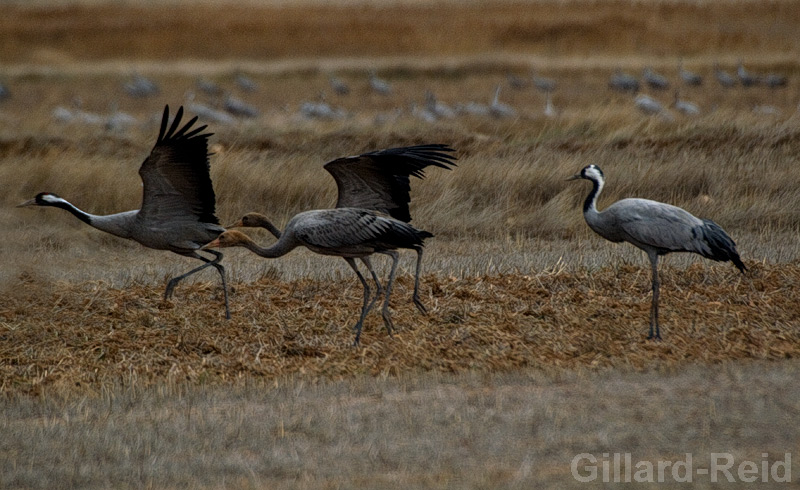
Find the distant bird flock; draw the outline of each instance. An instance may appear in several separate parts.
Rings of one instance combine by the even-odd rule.
[[[434,234],[412,225],[409,207],[411,177],[422,178],[428,168],[450,170],[456,167],[455,150],[444,144],[429,144],[376,150],[331,161],[322,166],[335,180],[339,194],[334,208],[304,211],[296,215],[280,231],[263,213],[249,213],[227,227],[221,226],[216,214],[216,199],[209,173],[208,133],[205,125],[194,127],[198,117],[211,124],[228,125],[242,118],[259,117],[260,110],[209,79],[199,79],[186,96],[186,107],[195,117],[183,124],[183,106],[171,119],[168,105],[164,109],[155,145],[138,170],[144,186],[141,209],[108,215],[95,215],[82,210],[56,194],[44,191],[18,207],[38,206],[62,208],[96,229],[136,241],[149,248],[169,251],[201,261],[201,265],[168,281],[163,298],[168,301],[180,280],[212,266],[221,278],[226,319],[231,317],[225,273],[219,248],[239,246],[267,259],[278,258],[301,246],[319,254],[343,257],[364,288],[361,312],[353,327],[356,346],[360,341],[364,319],[383,294],[382,318],[389,335],[395,328],[388,308],[399,261],[398,250],[409,249],[417,253],[412,301],[421,313],[428,314],[419,294],[424,243]],[[595,205],[605,183],[605,175],[596,165],[589,165],[570,178],[589,180],[593,186],[584,203],[583,214],[590,229],[611,242],[628,242],[644,251],[651,262],[652,288],[649,339],[661,339],[658,317],[659,285],[657,263],[659,256],[674,252],[691,252],[716,261],[731,261],[743,274],[746,270],[732,238],[714,221],[697,218],[679,207],[644,199],[623,199],[599,211]],[[673,119],[670,108],[687,117],[701,114],[700,107],[679,97],[679,87],[709,83],[700,75],[678,65],[679,80],[672,81],[648,67],[642,68],[641,79],[617,69],[609,78],[608,88],[632,96],[632,105],[646,115]],[[502,84],[498,84],[487,101],[450,105],[440,101],[432,91],[425,92],[423,103],[411,107],[412,114],[426,121],[457,118],[460,114],[501,118],[518,117],[518,110],[502,101]],[[62,123],[84,123],[121,131],[137,122],[133,117],[115,108],[105,117],[84,111],[78,98],[53,110],[53,118]],[[753,74],[740,61],[734,76],[715,65],[712,73],[721,89],[759,85],[777,88],[787,85],[786,77],[775,74]],[[512,91],[533,87],[545,98],[542,114],[554,118],[560,113],[551,100],[559,82],[534,73],[529,78],[509,74],[507,82]],[[346,112],[330,105],[322,93],[317,100],[304,102],[298,112],[310,119],[337,119],[347,117]],[[152,97],[161,93],[157,84],[137,73],[123,84],[124,91],[133,98]],[[393,85],[372,71],[367,78],[369,90],[379,97],[392,97]],[[235,228],[256,227],[267,229],[277,241],[265,247]],[[376,253],[391,257],[391,268],[384,287],[370,260]],[[348,96],[353,89],[339,77],[329,77],[330,89],[338,96]],[[234,79],[241,93],[257,91],[259,85],[242,73]],[[656,93],[672,92],[673,100],[669,108],[660,102]],[[375,292],[357,265],[358,260],[369,271]],[[0,99],[11,97],[9,89],[0,84]],[[210,105],[196,100],[197,93],[214,102]]]
[[[672,121],[679,117],[694,117],[714,111],[713,107],[702,107],[689,97],[703,86],[725,91],[738,87],[745,90],[758,86],[777,91],[788,86],[788,77],[776,72],[756,73],[746,68],[742,60],[738,61],[734,70],[725,70],[716,62],[710,68],[708,77],[689,69],[679,59],[673,79],[649,66],[644,66],[637,75],[618,68],[608,77],[607,86],[610,92],[631,96],[630,108],[644,115]],[[504,119],[542,116],[553,119],[563,113],[570,103],[563,99],[556,100],[560,83],[555,78],[543,76],[539,70],[532,70],[526,76],[508,72],[504,83],[496,83],[483,100],[443,101],[430,88],[419,95],[417,100],[406,101],[392,110],[374,116],[376,125],[390,122],[405,114],[428,123],[451,120],[464,116]],[[240,71],[226,84],[202,77],[184,92],[186,108],[205,122],[221,126],[233,126],[240,122],[262,116],[265,110],[246,100],[259,91],[259,84]],[[286,106],[281,109],[301,120],[329,121],[346,119],[355,115],[335,103],[349,98],[372,96],[385,101],[397,99],[394,83],[378,75],[374,69],[348,81],[337,75],[328,75],[328,89],[333,98],[321,90],[315,98],[302,101],[294,108]],[[101,128],[110,131],[121,131],[145,122],[128,113],[118,110],[119,102],[115,102],[107,113],[88,112],[76,97],[68,104],[56,106],[51,113],[53,121],[62,124],[79,124]],[[139,73],[133,73],[121,83],[121,95],[134,100],[158,97],[162,91],[157,82]],[[533,89],[540,93],[541,109],[515,107],[502,99],[504,86],[513,91]],[[779,115],[781,110],[765,101],[750,107],[753,114],[765,116]],[[0,104],[12,98],[12,89],[0,81]]]

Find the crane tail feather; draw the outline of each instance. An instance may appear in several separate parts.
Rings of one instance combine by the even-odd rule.
[[[703,237],[709,249],[707,254],[704,254],[707,258],[718,261],[730,261],[743,273],[747,270],[738,253],[735,243],[731,238],[721,227],[711,220],[703,220],[703,225],[702,229]]]

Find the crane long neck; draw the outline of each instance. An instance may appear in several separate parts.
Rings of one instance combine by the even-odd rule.
[[[601,179],[591,179],[593,184],[593,188],[587,196],[585,200],[583,210],[584,214],[597,214],[598,212],[596,206],[597,199],[602,190],[605,182]]]
[[[138,211],[131,211],[107,215],[96,215],[88,213],[78,208],[71,203],[63,199],[57,201],[48,203],[47,205],[60,208],[69,212],[82,221],[95,228],[108,233],[124,238],[129,238],[131,234],[131,227],[134,219]]]
[[[276,243],[268,247],[262,247],[260,246],[250,239],[245,240],[241,242],[241,245],[259,256],[267,258],[276,258],[285,255],[298,246],[298,244],[287,234],[280,235],[280,231],[278,231],[280,238]]]
[[[93,222],[97,217],[81,210],[69,202],[63,199],[60,199],[56,202],[48,203],[47,205],[63,209],[69,212],[82,221],[94,227]]]
[[[264,218],[259,220],[258,226],[269,231],[275,238],[280,239],[282,235],[282,232],[268,220]]]

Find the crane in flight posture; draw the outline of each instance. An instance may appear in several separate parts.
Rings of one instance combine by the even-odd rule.
[[[586,179],[592,182],[593,186],[584,203],[583,212],[586,222],[593,231],[611,242],[628,242],[644,251],[651,262],[652,276],[652,300],[650,316],[650,327],[648,339],[661,339],[658,318],[659,285],[657,263],[659,256],[674,252],[691,252],[716,261],[730,261],[743,273],[747,270],[737,251],[735,243],[721,227],[711,220],[700,219],[679,207],[647,199],[629,198],[619,200],[602,211],[597,210],[596,203],[605,183],[603,172],[596,165],[590,165],[566,180]]]
[[[202,260],[204,264],[169,280],[163,299],[169,299],[177,283],[183,279],[208,267],[214,267],[220,274],[224,294],[226,318],[230,318],[227,287],[224,268],[220,263],[223,256],[219,251],[207,250],[214,258],[209,258],[199,253],[201,247],[225,231],[215,214],[215,196],[209,172],[208,139],[213,133],[203,133],[207,126],[192,128],[197,116],[181,127],[183,107],[179,108],[173,122],[169,126],[169,106],[165,106],[157,143],[138,170],[143,183],[143,197],[141,209],[106,215],[94,215],[81,210],[56,194],[44,192],[18,206],[48,206],[64,209],[92,227],[119,237],[133,240],[149,248],[171,251],[184,256]]]
[[[431,144],[381,150],[333,160],[323,165],[337,183],[338,197],[335,208],[305,211],[293,216],[282,232],[264,216],[256,213],[249,213],[229,227],[261,227],[270,231],[279,240],[267,249],[259,246],[244,234],[235,230],[228,230],[203,248],[242,246],[263,257],[272,258],[283,256],[295,248],[303,246],[316,253],[343,257],[356,274],[364,289],[364,296],[361,314],[354,328],[356,334],[354,345],[359,343],[364,319],[379,297],[383,289],[369,258],[376,253],[389,255],[393,261],[386,287],[382,315],[387,330],[391,335],[393,326],[388,306],[399,257],[397,249],[411,249],[417,251],[417,258],[413,302],[422,313],[427,312],[419,297],[419,279],[425,239],[434,235],[410,225],[410,176],[423,178],[425,168],[432,166],[448,169],[455,165],[455,157],[449,153],[455,151],[445,145]],[[359,259],[367,268],[375,282],[377,291],[370,301],[371,291],[368,283],[359,270],[355,259]]]

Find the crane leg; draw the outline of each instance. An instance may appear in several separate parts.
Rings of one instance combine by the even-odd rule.
[[[226,319],[231,319],[229,308],[228,289],[225,276],[225,270],[223,266],[219,263],[222,259],[223,255],[220,252],[212,250],[205,250],[208,252],[216,256],[216,259],[209,263],[211,265],[217,270],[220,275],[223,289],[224,300],[225,304],[225,309]]]
[[[652,298],[650,318],[650,326],[648,339],[657,340],[661,340],[658,318],[659,285],[657,262],[658,257],[655,253],[649,256],[651,262],[652,276]]]
[[[206,262],[204,264],[189,271],[189,272],[173,278],[168,283],[164,295],[164,300],[168,300],[172,295],[175,287],[181,280],[210,266],[214,266],[221,275],[224,294],[226,315],[226,319],[230,319],[227,285],[226,283],[224,267],[219,263],[223,256],[220,252],[209,250],[205,250],[217,257],[212,260],[195,253],[196,254],[190,256]]]
[[[389,310],[389,304],[391,292],[396,273],[397,266],[399,261],[399,253],[392,250],[381,252],[392,257],[392,264],[389,277],[387,283],[385,296],[382,311],[382,316],[388,333],[392,335],[394,327],[391,318]]]
[[[354,270],[364,289],[364,296],[362,310],[359,319],[353,329],[357,332],[352,346],[358,346],[363,325],[363,322],[368,312],[371,307],[372,303],[369,303],[370,291],[369,285],[359,270],[353,258],[345,257],[345,259],[350,267]]]
[[[383,292],[383,288],[375,271],[372,266],[371,261],[369,257],[363,257],[360,259],[365,265],[371,274],[372,278],[376,285],[377,291],[376,290],[375,301]]]
[[[415,280],[413,296],[413,302],[418,309],[423,315],[427,315],[427,309],[422,303],[419,296],[419,286],[420,280],[423,251],[423,247],[419,247],[416,249],[417,255],[416,269],[415,276]]]
[[[376,285],[376,293],[372,298],[367,308],[368,313],[373,307],[382,293],[383,288],[371,263],[369,257],[362,257],[361,260],[365,265],[369,271]]]

